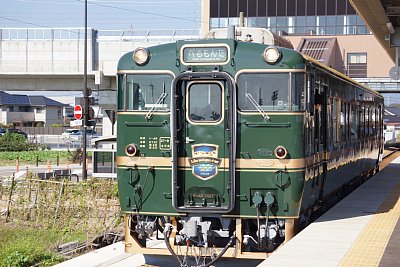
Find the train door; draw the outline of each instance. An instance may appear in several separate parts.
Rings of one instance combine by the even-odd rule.
[[[192,73],[189,75],[182,75],[176,79],[173,104],[175,111],[172,116],[173,140],[173,205],[179,211],[198,212],[202,211],[213,212],[230,211],[234,205],[234,180],[235,174],[234,170],[235,152],[235,133],[236,111],[233,86],[230,77],[223,74],[196,74]]]

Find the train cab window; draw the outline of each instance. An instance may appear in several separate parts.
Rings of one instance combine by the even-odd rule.
[[[221,120],[222,108],[222,86],[218,83],[191,83],[188,87],[188,99],[187,103],[188,107],[188,119],[193,122],[217,122]]]
[[[291,73],[243,73],[238,76],[237,82],[238,88],[238,106],[241,111],[256,111],[261,108],[264,111],[278,111],[299,110],[304,109],[304,104],[305,100],[304,93],[304,74]],[[293,87],[290,89],[290,84]],[[292,99],[292,105],[290,102]]]
[[[154,110],[155,112],[160,111],[169,111],[169,96],[170,88],[172,81],[172,76],[168,75],[158,74],[135,74],[133,75],[127,75],[126,78],[124,97],[125,110],[140,111],[145,111]]]

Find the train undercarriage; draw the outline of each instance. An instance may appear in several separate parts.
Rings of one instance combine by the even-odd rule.
[[[250,219],[194,216],[188,217],[163,217],[140,216],[133,214],[125,214],[125,250],[129,253],[158,254],[156,255],[173,255],[179,262],[181,266],[194,266],[203,267],[210,266],[215,262],[222,257],[249,259],[264,259],[274,250],[279,246],[293,237],[295,233],[297,224],[297,219],[272,219],[261,217],[258,219]],[[159,245],[163,239],[165,245]],[[157,244],[156,240],[160,240]]]

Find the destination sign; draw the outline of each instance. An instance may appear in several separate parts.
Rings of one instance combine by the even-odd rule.
[[[228,51],[227,47],[221,46],[217,47],[185,47],[183,50],[183,61],[186,63],[222,63],[227,62],[228,58]]]

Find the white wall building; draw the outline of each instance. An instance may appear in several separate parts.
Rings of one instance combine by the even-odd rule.
[[[16,94],[9,94],[4,92],[0,92],[0,123],[5,124],[11,124],[23,126],[34,126],[41,124],[44,126],[49,126],[55,124],[64,124],[64,109],[66,105],[57,101],[51,99],[44,96],[31,96]]]

